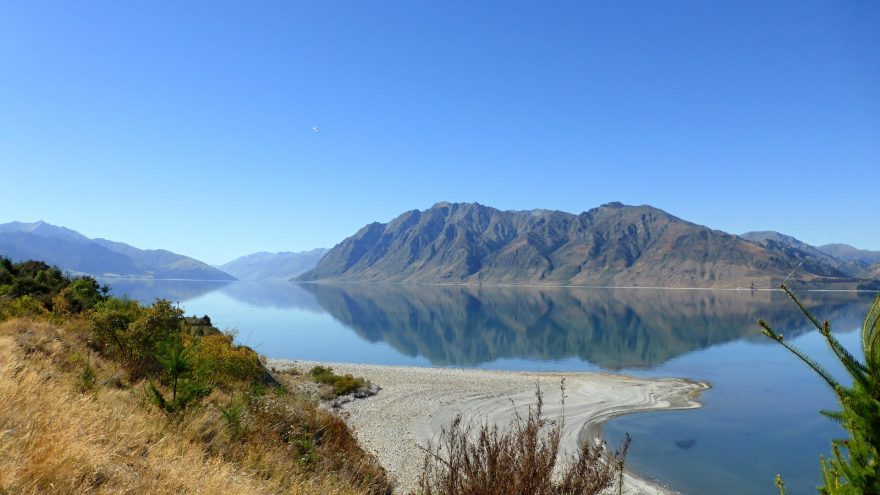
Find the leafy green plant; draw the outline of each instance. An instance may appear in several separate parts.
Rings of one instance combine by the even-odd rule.
[[[763,333],[786,348],[816,372],[834,391],[841,407],[840,411],[820,411],[823,415],[839,423],[848,432],[848,438],[832,440],[832,457],[819,459],[824,480],[818,491],[824,495],[880,495],[880,390],[880,294],[870,306],[861,331],[861,341],[865,362],[861,362],[845,349],[833,334],[829,320],[821,323],[799,300],[789,288],[783,285],[782,289],[787,293],[804,315],[823,337],[852,380],[850,387],[844,385],[813,359],[789,343],[764,320],[759,320]],[[777,476],[776,484],[781,494],[785,494],[784,482]]]

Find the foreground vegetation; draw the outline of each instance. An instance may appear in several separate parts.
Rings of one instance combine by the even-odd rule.
[[[421,495],[599,495],[616,486],[616,493],[623,493],[623,474],[624,462],[630,441],[629,436],[617,452],[609,452],[605,445],[583,444],[578,452],[560,464],[559,450],[564,418],[553,420],[542,417],[542,397],[539,390],[536,394],[536,404],[529,408],[526,418],[516,418],[504,429],[484,423],[476,427],[464,423],[460,414],[442,431],[440,442],[425,449],[424,469],[419,481]]]
[[[787,293],[809,321],[825,339],[833,353],[848,373],[851,384],[848,386],[837,379],[814,360],[790,344],[764,320],[759,321],[765,335],[784,346],[816,372],[835,391],[841,410],[836,412],[822,411],[824,415],[839,423],[847,433],[847,438],[832,441],[832,456],[820,460],[824,483],[818,488],[822,495],[880,495],[880,294],[869,308],[861,333],[861,342],[865,363],[861,362],[842,346],[832,333],[830,321],[821,323],[784,284],[781,288]],[[786,495],[783,481],[778,476],[776,482],[781,495]]]
[[[293,393],[268,372],[252,349],[234,344],[232,337],[214,328],[208,318],[185,318],[181,310],[162,299],[147,307],[134,301],[109,297],[108,290],[89,277],[72,278],[41,262],[14,263],[0,257],[0,437],[0,493],[32,494],[43,493],[204,493],[389,494],[392,487],[375,459],[362,451],[343,421],[303,394]]]
[[[219,331],[207,317],[185,317],[181,309],[162,299],[148,305],[107,295],[109,290],[90,277],[71,277],[41,262],[14,263],[0,257],[0,441],[0,494],[137,494],[218,493],[241,494],[391,494],[392,485],[375,459],[361,450],[345,423],[317,403],[346,394],[374,394],[369,382],[353,376],[335,374],[331,368],[316,366],[307,373],[271,373],[252,349],[235,344],[233,336]],[[587,445],[563,463],[557,462],[563,422],[543,419],[540,393],[535,407],[504,429],[483,425],[476,429],[463,424],[460,416],[445,430],[437,447],[427,449],[419,492],[424,495],[596,495],[620,484],[627,443],[615,454],[600,446]]]

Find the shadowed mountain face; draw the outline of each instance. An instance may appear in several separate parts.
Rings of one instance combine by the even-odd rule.
[[[330,250],[314,269],[298,277],[300,281],[357,281],[423,283],[498,283],[555,285],[701,287],[774,287],[802,261],[784,250],[772,250],[739,237],[687,222],[651,206],[625,206],[619,203],[611,203],[578,215],[555,211],[503,211],[473,203],[438,203],[428,210],[407,212],[386,224],[372,223]],[[863,283],[822,260],[800,266],[794,278],[802,285],[845,287],[853,288]]]
[[[142,250],[126,244],[102,239],[90,239],[70,229],[54,226],[43,222],[27,223],[13,222],[0,225],[0,254],[16,261],[22,261],[30,259],[41,260],[66,270],[97,276],[137,277],[162,279],[215,280],[235,280],[232,276],[195,259],[163,250]]]
[[[240,257],[219,267],[222,270],[233,275],[240,280],[288,280],[309,270],[313,269],[328,250],[320,248],[302,252],[288,252],[272,253],[262,252]]]
[[[505,358],[540,360],[557,360],[576,357],[608,369],[617,369],[657,365],[688,352],[752,336],[759,336],[758,318],[766,318],[789,337],[808,330],[803,319],[783,293],[772,291],[697,291],[689,290],[444,286],[414,286],[371,284],[302,284],[332,316],[369,341],[387,343],[407,356],[424,356],[437,365],[473,366]],[[805,293],[803,299],[820,317],[831,319],[839,330],[855,328],[862,320],[869,295],[849,293]]]

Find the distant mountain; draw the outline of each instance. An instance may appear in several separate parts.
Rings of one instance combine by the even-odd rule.
[[[771,250],[784,252],[788,255],[800,260],[805,261],[805,265],[820,263],[833,267],[846,276],[873,280],[880,279],[880,270],[876,264],[880,264],[880,252],[861,250],[845,244],[832,244],[816,247],[803,242],[793,237],[776,232],[765,231],[763,232],[749,232],[740,236],[746,239],[757,243]]]
[[[733,235],[688,222],[651,206],[628,206],[618,203],[610,203],[577,215],[558,211],[502,211],[475,203],[439,203],[427,210],[406,212],[388,223],[369,224],[330,250],[314,269],[296,278],[301,281],[354,281],[432,283],[467,283],[695,287],[775,287],[800,264],[800,259],[780,249],[771,249]],[[792,277],[799,286],[854,288],[870,282],[852,277],[832,264],[817,259],[801,266]]]
[[[748,232],[740,236],[745,239],[754,242],[771,251],[779,253],[794,260],[803,261],[803,267],[812,272],[834,277],[858,277],[864,272],[864,266],[858,263],[836,257],[791,236],[772,231],[761,231],[759,232]]]
[[[14,222],[0,225],[0,254],[16,261],[31,259],[41,260],[66,270],[98,276],[136,277],[161,279],[212,280],[236,280],[232,276],[195,259],[163,250],[142,250],[123,243],[99,239],[90,239],[72,230],[41,222],[31,223]]]
[[[302,252],[283,252],[275,253],[261,252],[243,256],[218,267],[241,280],[288,280],[293,277],[301,274],[315,267],[329,249],[320,248]]]
[[[846,244],[827,244],[816,248],[829,255],[842,260],[855,262],[867,265],[872,265],[880,263],[880,251],[876,251],[862,250]]]

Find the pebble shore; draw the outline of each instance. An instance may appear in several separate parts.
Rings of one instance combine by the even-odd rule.
[[[331,366],[336,373],[348,373],[363,377],[382,389],[374,396],[349,402],[341,406],[342,413],[365,449],[373,453],[398,484],[396,493],[406,494],[415,489],[424,458],[422,447],[437,440],[441,429],[460,413],[466,421],[495,423],[502,427],[518,414],[524,417],[530,404],[534,404],[536,388],[540,387],[544,400],[544,413],[550,418],[562,414],[560,382],[565,379],[564,425],[560,455],[567,456],[576,451],[581,441],[601,442],[601,424],[617,416],[633,412],[667,409],[684,409],[700,407],[698,396],[709,385],[680,379],[649,379],[602,373],[563,373],[496,371],[465,369],[373,365],[269,359],[268,366],[281,370],[293,367],[305,371],[316,365]],[[666,495],[673,492],[627,471],[625,483],[629,494]]]

